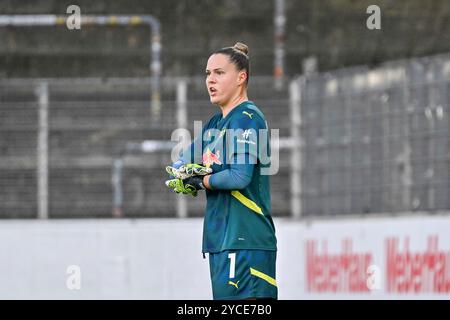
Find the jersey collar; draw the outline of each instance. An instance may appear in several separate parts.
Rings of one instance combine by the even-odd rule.
[[[223,118],[223,115],[220,119],[219,122],[222,123],[231,117],[231,115],[235,113],[239,110],[244,106],[248,105],[249,104],[254,105],[253,101],[247,100],[240,103],[240,104],[235,107],[229,112],[225,118]]]

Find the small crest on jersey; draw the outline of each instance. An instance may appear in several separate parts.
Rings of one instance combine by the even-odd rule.
[[[246,139],[247,140],[252,132],[250,129],[246,129],[242,134],[242,138]]]

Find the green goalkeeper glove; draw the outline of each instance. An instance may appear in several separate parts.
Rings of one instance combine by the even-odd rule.
[[[180,166],[177,170],[177,168],[171,166],[167,166],[166,168],[166,172],[170,175],[175,178],[182,179],[182,180],[193,176],[203,176],[212,173],[212,169],[198,164],[187,164]]]
[[[205,188],[203,184],[203,176],[192,176],[185,179],[181,179],[177,178],[169,180],[166,181],[166,185],[170,188],[172,188],[176,193],[189,194],[196,198],[197,194],[197,190],[204,190]]]

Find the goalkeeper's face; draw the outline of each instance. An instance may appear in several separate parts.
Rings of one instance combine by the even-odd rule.
[[[223,54],[212,54],[208,60],[206,70],[206,84],[211,103],[218,105],[222,107],[226,107],[234,102],[235,98],[239,95],[245,86],[246,75],[245,71],[238,71],[235,65],[230,60],[228,56]]]

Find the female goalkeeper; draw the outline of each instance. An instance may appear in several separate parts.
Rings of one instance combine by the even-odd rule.
[[[228,47],[217,50],[208,59],[206,69],[206,85],[212,104],[218,105],[220,109],[203,127],[201,140],[195,141],[167,171],[179,179],[169,180],[166,184],[177,192],[196,195],[198,190],[206,189],[207,202],[203,230],[203,253],[209,253],[209,260],[213,299],[251,299],[268,298],[277,299],[276,266],[276,256],[277,252],[275,230],[271,214],[269,177],[268,173],[270,149],[267,123],[263,113],[247,96],[247,86],[249,78],[249,65],[248,48],[245,44],[237,43],[232,47]],[[194,163],[194,152],[197,145],[202,152],[202,165]]]

